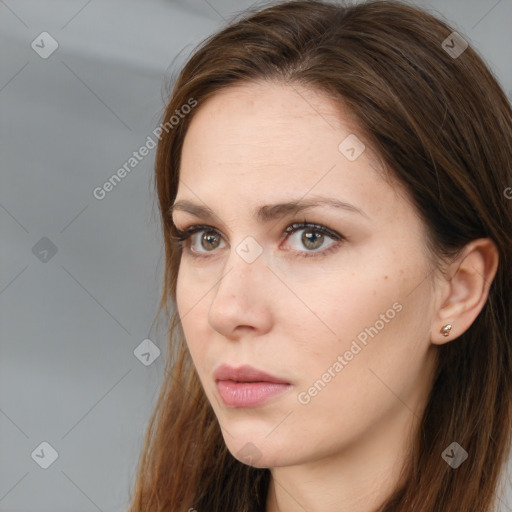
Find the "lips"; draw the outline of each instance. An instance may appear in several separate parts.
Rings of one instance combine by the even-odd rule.
[[[237,368],[232,367],[226,364],[223,364],[215,370],[214,377],[216,382],[223,381],[246,382],[244,383],[253,382],[263,382],[281,384],[290,384],[288,381],[259,370],[249,365],[244,365]]]
[[[215,371],[214,376],[218,392],[225,405],[232,408],[243,408],[260,406],[288,390],[292,387],[290,383],[283,379],[272,375],[247,365],[236,368],[223,364]]]

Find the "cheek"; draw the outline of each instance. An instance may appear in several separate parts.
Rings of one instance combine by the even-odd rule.
[[[302,333],[303,346],[297,348],[302,361],[297,361],[295,366],[305,368],[298,392],[303,392],[301,403],[310,402],[305,406],[314,417],[327,417],[321,410],[332,410],[340,422],[366,422],[359,414],[382,414],[390,407],[400,407],[401,402],[396,396],[409,396],[428,373],[425,364],[429,347],[428,337],[429,323],[429,291],[426,285],[418,288],[411,294],[410,277],[413,270],[410,266],[408,272],[402,272],[400,268],[395,266],[394,273],[368,274],[355,282],[355,275],[349,280],[331,281],[329,294],[325,293],[319,300],[318,314],[334,333],[327,331],[320,322],[311,317]],[[417,267],[415,277],[424,276],[423,270]],[[305,342],[306,338],[312,342],[308,346]],[[315,337],[314,332],[325,333]]]
[[[181,264],[177,277],[176,290],[176,297],[177,307],[184,326],[189,322],[191,317],[197,317],[203,301],[208,300],[205,296],[207,289],[205,281],[201,279],[191,270],[187,264]]]
[[[412,284],[420,282],[426,272],[421,265],[410,265],[395,260],[383,258],[376,264],[371,265],[362,260],[358,268],[351,267],[350,271],[333,271],[319,281],[322,286],[306,289],[306,285],[295,288],[297,295],[306,298],[307,308],[300,304],[286,312],[285,322],[289,330],[298,334],[295,344],[297,352],[306,362],[308,379],[318,379],[336,362],[338,356],[344,356],[347,366],[364,366],[366,373],[369,366],[390,359],[387,369],[403,363],[404,357],[415,356],[411,352],[425,333],[428,321],[428,310],[426,306],[426,289],[419,289],[411,295]]]
[[[203,312],[205,297],[200,301],[204,293],[200,293],[200,284],[195,280],[191,281],[187,274],[186,270],[180,269],[177,276],[176,293],[176,303],[181,325],[185,338],[186,343],[195,364],[198,362],[198,358],[201,352],[199,345],[202,338],[198,331],[200,324],[197,320],[199,315],[204,315],[208,313]]]
[[[350,272],[337,270],[318,282],[319,286],[314,288],[295,288],[298,297],[303,297],[308,309],[299,303],[294,309],[301,315],[295,314],[295,321],[300,317],[300,322],[310,334],[317,333],[317,337],[312,339],[321,339],[327,342],[334,349],[339,350],[350,344],[350,340],[380,319],[380,315],[388,313],[388,317],[393,319],[397,311],[392,306],[400,297],[395,276],[387,274],[385,269],[379,273],[375,269],[362,273],[350,269]]]

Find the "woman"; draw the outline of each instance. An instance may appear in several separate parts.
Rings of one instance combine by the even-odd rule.
[[[246,512],[250,511],[423,512],[481,512],[493,510],[500,498],[500,474],[510,449],[512,380],[511,321],[512,212],[508,191],[512,185],[512,112],[504,92],[476,52],[448,24],[417,8],[393,1],[375,1],[347,7],[316,1],[294,1],[270,5],[234,21],[202,43],[180,73],[164,115],[157,155],[155,181],[163,223],[166,263],[161,308],[172,309],[167,372],[140,459],[130,512]]]

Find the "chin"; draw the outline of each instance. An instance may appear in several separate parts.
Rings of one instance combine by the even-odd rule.
[[[296,456],[291,457],[289,447],[283,447],[282,443],[278,446],[274,446],[266,440],[253,442],[248,439],[240,443],[232,444],[234,443],[227,444],[228,449],[234,458],[245,464],[257,468],[267,468],[292,465],[297,463]]]

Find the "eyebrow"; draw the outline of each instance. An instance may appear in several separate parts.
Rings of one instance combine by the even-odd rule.
[[[260,223],[267,223],[273,220],[292,214],[296,214],[310,208],[321,206],[328,206],[332,208],[341,209],[349,212],[358,214],[370,220],[366,213],[352,204],[332,198],[321,196],[316,196],[309,199],[299,199],[294,201],[272,204],[262,205],[254,210],[253,214]],[[217,217],[209,207],[196,204],[188,200],[176,201],[169,209],[169,215],[172,215],[174,211],[183,211],[200,218],[211,219]]]

